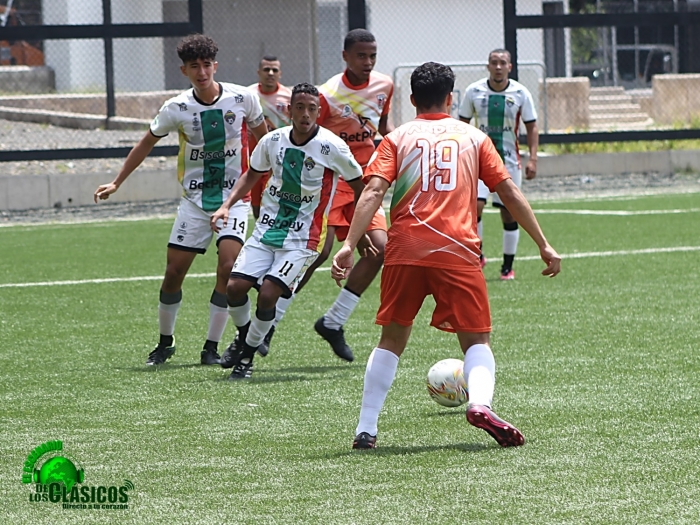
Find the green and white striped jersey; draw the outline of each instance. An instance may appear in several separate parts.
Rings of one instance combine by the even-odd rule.
[[[319,251],[323,245],[326,233],[328,213],[340,174],[348,182],[362,177],[362,171],[345,142],[329,130],[319,126],[316,133],[303,144],[297,145],[291,139],[292,126],[287,126],[266,134],[253,151],[251,158],[251,169],[260,172],[273,171],[262,195],[260,214],[252,235],[255,240],[268,246],[281,249],[309,249]]]
[[[150,129],[153,136],[162,137],[174,131],[178,132],[180,146],[177,169],[178,179],[183,187],[183,196],[207,212],[218,210],[228,196],[235,182],[248,167],[248,126],[255,128],[263,122],[263,114],[258,98],[245,87],[229,83],[219,83],[221,95],[211,104],[206,104],[197,98],[192,88],[166,101],[151,124]]]
[[[487,77],[468,86],[459,111],[460,118],[473,119],[471,123],[488,135],[493,142],[506,167],[511,174],[521,169],[517,137],[520,121],[527,123],[537,121],[537,114],[531,94],[525,86],[511,79],[505,89],[499,92],[491,90]]]

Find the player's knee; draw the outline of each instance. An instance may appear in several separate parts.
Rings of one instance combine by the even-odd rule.
[[[506,231],[514,231],[518,230],[518,223],[514,221],[512,222],[504,222],[503,225],[503,229]]]
[[[229,279],[227,285],[226,290],[227,298],[230,304],[240,302],[247,294],[249,287],[243,285],[246,284],[239,279]]]
[[[187,273],[187,269],[182,268],[175,264],[169,263],[166,267],[163,286],[164,289],[179,289]]]

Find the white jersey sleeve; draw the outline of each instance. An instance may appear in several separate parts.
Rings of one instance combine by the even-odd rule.
[[[173,106],[177,107],[178,106],[170,101],[170,100],[165,102],[154,119],[153,120],[150,125],[150,130],[153,135],[157,137],[162,137],[166,136],[171,132],[178,129],[177,121],[174,117],[172,110]]]
[[[271,135],[269,134],[263,137],[253,150],[250,160],[250,168],[258,172],[267,172],[272,168],[272,164],[270,160],[269,148]]]
[[[247,90],[248,96],[246,96],[244,101],[246,118],[247,123],[253,128],[257,127],[264,122],[264,117],[262,108],[258,96]]]
[[[472,85],[467,87],[467,88],[459,110],[459,117],[464,119],[471,120],[474,116],[472,95],[473,91]]]
[[[350,181],[362,178],[362,169],[355,159],[348,145],[342,140],[332,142],[331,169],[342,176],[345,181]]]
[[[523,101],[521,109],[522,122],[526,124],[537,120],[537,114],[532,96],[528,89],[523,88]]]

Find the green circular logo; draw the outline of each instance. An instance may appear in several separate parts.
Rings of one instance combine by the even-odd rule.
[[[42,466],[39,473],[39,482],[42,484],[61,483],[65,484],[67,490],[70,491],[78,478],[78,472],[73,462],[66,458],[61,456],[56,456],[45,462]]]

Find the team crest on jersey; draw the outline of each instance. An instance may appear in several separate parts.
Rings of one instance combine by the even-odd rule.
[[[314,168],[316,164],[312,157],[308,157],[304,160],[304,164],[307,170],[310,171]]]
[[[283,102],[278,102],[276,105],[276,107],[277,111],[282,112],[284,112],[287,108],[287,104],[281,103]]]
[[[349,106],[351,105],[345,105],[341,113],[341,117],[344,118],[349,118],[353,113],[352,108]]]
[[[515,103],[515,99],[512,97],[508,96],[507,98],[506,96],[506,104],[508,107],[512,107]]]
[[[284,153],[284,149],[282,148],[281,147],[278,151],[276,159],[276,164],[280,166],[283,165]]]
[[[488,105],[488,101],[487,97],[483,97],[481,100],[481,105],[482,107],[486,107]]]
[[[378,106],[382,110],[385,105],[387,98],[386,94],[382,93],[381,93],[377,95]]]
[[[178,105],[180,112],[182,112],[187,111],[188,107],[185,103],[179,103],[176,105]]]
[[[240,94],[234,96],[234,99],[236,103],[242,103],[244,100],[244,96]]]
[[[225,121],[230,125],[233,125],[235,121],[236,117],[236,115],[230,110],[229,110],[225,113],[224,117]]]
[[[200,122],[196,115],[197,114],[195,114],[192,121],[193,129],[195,131],[199,131],[201,130],[200,126]]]
[[[320,148],[321,154],[325,155],[329,155],[330,153],[330,145],[327,143],[323,143]]]

